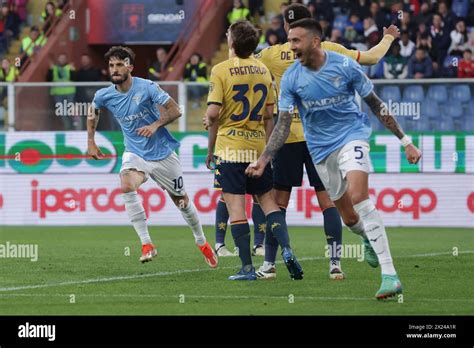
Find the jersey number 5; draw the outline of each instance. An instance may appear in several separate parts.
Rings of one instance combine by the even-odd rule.
[[[233,85],[233,91],[239,92],[232,98],[236,102],[241,102],[243,106],[243,112],[239,115],[233,114],[230,118],[234,121],[241,121],[248,117],[250,109],[250,104],[249,100],[246,95],[249,90],[249,84],[243,84],[241,85]],[[254,94],[261,90],[262,94],[260,99],[256,105],[250,113],[249,121],[260,121],[263,116],[259,115],[267,96],[268,92],[267,87],[263,84],[256,84],[253,89]]]

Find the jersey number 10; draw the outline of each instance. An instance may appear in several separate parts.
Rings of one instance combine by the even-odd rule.
[[[233,91],[239,92],[232,98],[236,102],[241,102],[243,106],[243,110],[241,114],[237,115],[232,113],[231,119],[234,121],[241,121],[248,117],[250,109],[250,104],[249,100],[246,95],[249,90],[249,84],[243,84],[241,85],[233,85]],[[253,88],[253,92],[256,93],[261,90],[262,95],[256,106],[251,110],[249,120],[252,121],[260,121],[263,116],[259,115],[267,96],[268,92],[267,86],[263,84],[256,84]]]

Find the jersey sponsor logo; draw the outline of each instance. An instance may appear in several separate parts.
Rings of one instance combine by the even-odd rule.
[[[242,137],[246,139],[246,140],[254,138],[260,139],[265,137],[265,132],[260,130],[261,131],[247,131],[232,129],[230,129],[227,134],[229,136],[233,136]]]
[[[302,100],[302,103],[304,107],[308,110],[312,109],[315,110],[326,108],[329,106],[333,106],[348,102],[352,100],[354,98],[351,96],[341,95],[337,95],[339,96],[330,97],[317,100],[307,101],[309,100]]]
[[[117,116],[116,116],[121,122],[126,123],[130,123],[136,120],[145,118],[151,114],[146,110],[145,110],[135,114],[121,117]]]

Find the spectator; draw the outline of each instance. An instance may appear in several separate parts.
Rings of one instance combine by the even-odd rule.
[[[472,59],[472,53],[471,49],[465,49],[463,53],[463,59],[460,60],[458,67],[458,77],[461,78],[474,78],[474,62]]]
[[[267,47],[272,46],[279,44],[277,35],[274,33],[270,33],[272,34],[268,35],[268,41],[265,41],[267,45]]]
[[[85,53],[81,57],[80,63],[80,67],[75,75],[75,81],[80,82],[95,82],[102,81],[107,74],[107,72],[104,68],[102,71],[92,65],[92,61],[89,55]],[[88,103],[92,101],[94,97],[97,87],[81,86],[76,89],[75,101],[79,103]],[[85,123],[83,117],[88,115],[78,115],[81,116],[78,120],[78,129],[85,129]]]
[[[405,31],[401,32],[401,36],[400,39],[399,44],[401,48],[401,52],[400,52],[402,57],[409,58],[411,57],[414,51],[416,46],[414,42],[410,40],[409,33]]]
[[[436,13],[433,17],[433,23],[430,29],[430,33],[432,40],[433,49],[432,53],[433,55],[433,59],[438,67],[442,65],[447,54],[448,49],[450,45],[451,38],[450,40],[449,32],[444,28],[444,24],[440,15]]]
[[[249,7],[250,15],[256,23],[256,18],[258,14],[259,22],[263,24],[265,22],[265,18],[264,1],[262,0],[249,0]]]
[[[57,9],[58,7],[61,10],[63,10],[66,5],[67,5],[68,1],[69,0],[56,0]]]
[[[37,26],[32,26],[30,29],[30,35],[22,39],[21,49],[20,53],[25,53],[27,57],[31,57],[32,55],[37,53],[47,42],[47,38],[42,34]]]
[[[258,31],[260,36],[259,39],[259,43],[255,51],[255,53],[257,53],[264,49],[265,47],[266,49],[269,45],[267,44],[265,34],[264,34],[261,26],[257,24],[256,23],[255,27]]]
[[[167,69],[168,68],[166,63],[167,53],[165,49],[161,47],[156,50],[156,54],[157,60],[154,62],[152,64],[148,71],[149,72],[148,77],[149,79],[154,81],[158,81],[162,79],[162,75]]]
[[[207,72],[207,67],[206,63],[202,62],[202,57],[199,53],[194,53],[191,57],[189,62],[186,64],[184,74],[184,81],[191,82],[208,83]],[[200,108],[201,100],[202,96],[206,94],[208,89],[207,84],[206,86],[198,85],[187,86],[192,104],[193,108]]]
[[[442,1],[438,3],[438,12],[441,16],[446,30],[449,32],[454,29],[455,20],[455,16],[452,13],[448,8],[446,2]]]
[[[416,79],[431,78],[433,74],[433,70],[432,61],[428,55],[427,55],[425,50],[417,48],[414,56],[411,57],[408,63],[408,77]]]
[[[346,30],[349,26],[349,28],[353,28],[357,33],[362,35],[364,31],[363,23],[357,13],[351,13],[348,20],[346,26]]]
[[[278,17],[281,23],[284,23],[284,14],[289,5],[287,2],[282,2],[280,5],[280,14],[276,17]]]
[[[323,18],[318,20],[322,30],[322,41],[325,41],[329,39],[331,35],[332,29],[329,21]]]
[[[401,49],[399,45],[393,45],[391,55],[387,56],[384,62],[384,78],[391,79],[403,79],[407,77],[408,73],[408,58],[404,57],[400,54]]]
[[[364,36],[369,49],[373,47],[379,43],[381,34],[380,34],[374,20],[370,17],[364,19],[363,23],[364,27]]]
[[[50,68],[47,75],[47,81],[54,82],[72,82],[75,78],[75,69],[73,64],[68,62],[66,54],[62,53],[58,55],[57,64],[51,64]],[[56,86],[50,88],[50,94],[53,98],[54,102],[54,110],[59,104],[68,103],[73,103],[76,91],[76,87],[72,86]],[[62,122],[65,130],[79,129],[79,120],[72,117],[73,115],[61,115]]]
[[[233,3],[233,9],[228,13],[227,18],[229,22],[229,24],[232,24],[240,20],[250,20],[250,13],[249,9],[246,8],[243,3],[242,0],[234,0]]]
[[[62,13],[62,10],[56,7],[56,5],[51,1],[50,1],[46,3],[45,8],[41,14],[41,20],[43,24],[43,28],[42,29],[44,33],[47,33],[48,29],[52,26],[56,19],[61,17]]]
[[[266,35],[266,41],[269,42],[269,37],[271,34],[275,34],[278,38],[278,44],[282,44],[287,42],[287,36],[286,32],[283,27],[283,23],[280,21],[278,16],[276,16],[271,19],[270,28],[267,30]]]
[[[23,23],[26,21],[28,12],[27,9],[28,0],[13,0],[12,2],[13,8],[18,15],[20,19],[20,22]]]
[[[433,49],[432,47],[432,43],[431,36],[428,35],[428,33],[424,33],[420,35],[418,35],[416,44],[416,48],[420,48],[430,53],[430,57],[432,54]]]
[[[369,9],[370,9],[370,14],[373,19],[374,19],[377,26],[380,31],[384,28],[382,27],[387,27],[387,29],[390,25],[390,14],[385,7],[380,7],[380,5],[376,2],[372,2]]]
[[[416,39],[416,35],[417,25],[412,20],[411,16],[409,12],[403,12],[402,17],[398,26],[400,30],[401,31],[405,31],[409,32],[411,37],[410,36],[411,41]]]
[[[429,2],[424,2],[420,7],[420,11],[417,16],[415,16],[414,20],[417,25],[423,23],[428,26],[430,22],[431,24],[432,18],[432,11]]]
[[[462,57],[464,50],[468,48],[469,42],[468,34],[466,28],[464,21],[461,20],[456,23],[455,29],[450,33],[451,40],[451,44],[448,53],[451,55]]]
[[[319,20],[323,18],[329,22],[331,24],[334,20],[334,16],[335,18],[333,7],[330,1],[331,0],[313,0],[312,3],[314,4],[315,8],[315,13]]]
[[[20,23],[20,19],[17,13],[13,11],[11,11],[7,3],[4,3],[1,8],[1,15],[4,22],[4,34],[6,38],[7,42],[7,47],[9,47],[9,44],[12,39],[18,39]]]
[[[350,13],[358,14],[357,15],[358,17],[363,20],[371,15],[370,10],[370,1],[366,0],[352,0],[350,4]]]
[[[331,36],[329,41],[340,44],[341,45],[345,47],[349,47],[350,45],[350,43],[344,38],[340,29],[332,29]]]
[[[1,65],[0,74],[0,81],[3,82],[13,82],[17,81],[19,74],[19,70],[13,65],[10,62],[6,57],[2,61]]]

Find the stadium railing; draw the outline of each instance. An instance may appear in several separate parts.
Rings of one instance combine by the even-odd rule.
[[[374,80],[375,90],[407,131],[427,132],[438,131],[474,131],[474,79],[428,79],[424,80]],[[3,101],[0,105],[0,122],[4,130],[13,131],[29,130],[34,131],[61,130],[62,124],[59,117],[51,118],[52,114],[57,116],[82,118],[82,129],[84,129],[88,103],[91,103],[96,90],[111,85],[107,82],[55,83],[40,82],[38,83],[0,83],[0,91]],[[203,131],[202,120],[206,107],[208,84],[204,83],[173,81],[162,81],[159,85],[172,96],[180,105],[183,116],[168,127],[171,131]],[[49,90],[55,86],[76,86],[76,92],[72,99],[64,98],[64,103],[55,106]],[[102,130],[118,130],[119,126],[110,114],[104,116],[109,122],[102,123]],[[384,131],[383,127],[374,117],[370,117],[374,131]],[[365,103],[361,103],[362,110],[372,116]]]

